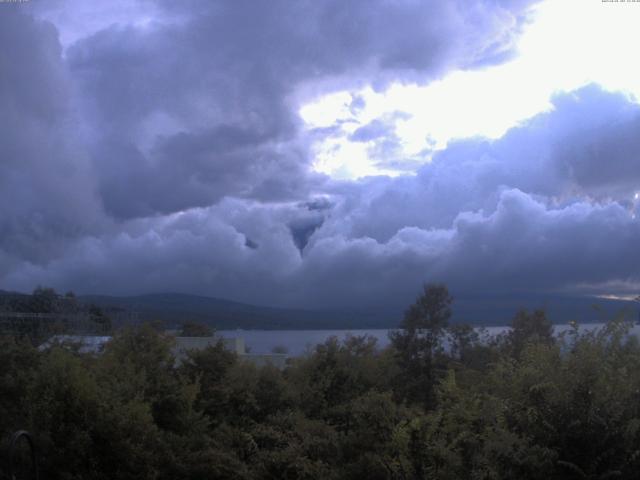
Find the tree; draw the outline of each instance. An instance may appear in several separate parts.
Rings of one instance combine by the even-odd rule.
[[[227,378],[231,369],[237,362],[237,355],[226,348],[223,341],[219,339],[216,343],[202,350],[191,350],[187,352],[187,356],[180,367],[180,372],[193,382],[198,382],[200,386],[200,391],[196,400],[198,408],[209,416],[210,420],[216,425],[224,421],[229,409],[229,405],[233,403],[232,392]]]
[[[185,321],[182,325],[180,336],[185,337],[208,337],[213,335],[212,329],[208,326],[197,322],[189,321]]]
[[[519,357],[526,345],[534,343],[553,344],[555,341],[553,327],[551,323],[547,318],[544,310],[535,310],[532,314],[525,310],[521,310],[515,316],[512,321],[511,328],[507,338],[511,352],[514,357]]]
[[[479,335],[471,325],[467,324],[456,324],[448,327],[448,332],[451,355],[454,358],[464,362],[466,359],[467,353],[479,342]]]
[[[88,312],[92,321],[94,322],[101,333],[106,333],[110,332],[112,328],[112,324],[110,318],[105,314],[101,308],[91,303],[88,308]]]
[[[60,297],[53,288],[47,288],[39,286],[32,292],[31,303],[31,310],[36,313],[53,313],[57,312],[60,306]]]
[[[407,400],[422,403],[427,409],[434,405],[435,363],[435,358],[442,350],[442,341],[451,313],[450,306],[453,300],[445,286],[440,284],[428,284],[423,286],[423,292],[406,312],[403,320],[400,325],[401,330],[390,333],[390,340],[397,353],[398,361],[403,373],[399,379],[399,389]]]

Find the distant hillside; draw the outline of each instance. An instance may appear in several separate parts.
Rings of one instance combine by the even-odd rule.
[[[486,294],[455,299],[453,306],[454,314],[454,320],[483,325],[508,325],[515,314],[519,309],[544,309],[548,317],[554,324],[567,323],[572,320],[582,323],[599,323],[607,321],[619,314],[625,313],[627,319],[638,320],[638,311],[640,304],[630,301],[606,299],[594,297],[533,294],[505,295],[490,295]]]
[[[84,302],[95,304],[106,309],[120,308],[136,311],[142,321],[161,320],[171,327],[176,327],[186,320],[201,322],[218,329],[329,329],[392,328],[397,326],[403,315],[403,308],[349,310],[345,309],[323,310],[283,309],[257,306],[208,297],[183,294],[164,293],[125,297],[91,295],[78,297]],[[507,325],[520,308],[544,308],[553,323],[565,323],[573,319],[583,324],[606,321],[622,311],[626,311],[631,319],[638,318],[638,305],[633,302],[584,297],[529,295],[511,296],[484,296],[456,298],[453,305],[453,322],[466,322],[478,325]]]
[[[153,294],[124,297],[97,295],[78,296],[78,300],[85,305],[94,304],[100,307],[118,323],[118,312],[137,312],[140,321],[162,320],[168,327],[178,327],[183,321],[194,321],[206,324],[218,329],[331,329],[394,328],[403,317],[404,308],[310,310],[263,307],[204,296],[170,293]],[[519,309],[544,308],[552,323],[566,323],[572,319],[585,324],[605,321],[625,310],[629,318],[638,319],[639,304],[634,302],[586,297],[547,295],[478,295],[454,298],[452,321],[470,323],[476,325],[507,325]],[[3,306],[20,304],[29,300],[28,294],[0,290],[0,311],[7,310]]]
[[[289,329],[384,328],[398,324],[399,314],[392,311],[365,312],[354,310],[318,310],[284,309],[257,306],[209,297],[170,293],[123,297],[92,295],[78,297],[84,302],[92,303],[100,307],[121,308],[137,312],[143,321],[161,320],[169,326],[177,327],[184,321],[195,321],[207,324],[218,329]]]

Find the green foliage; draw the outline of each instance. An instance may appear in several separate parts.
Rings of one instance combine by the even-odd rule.
[[[512,355],[518,357],[527,345],[536,343],[551,344],[555,343],[552,324],[547,318],[544,310],[537,310],[530,314],[526,310],[521,310],[516,315],[512,321],[511,330],[507,336],[507,343]]]
[[[64,296],[60,295],[52,288],[37,287],[31,295],[20,294],[16,293],[0,295],[0,311],[3,315],[3,321],[0,327],[0,335],[9,335],[27,339],[35,345],[40,344],[55,334],[71,334],[92,332],[96,334],[105,335],[110,333],[112,329],[111,319],[103,310],[94,305],[81,303],[72,292],[67,292]]]
[[[617,478],[635,479],[640,468],[640,343],[629,331],[632,325],[617,318],[598,330],[582,331],[577,325],[555,338],[543,312],[518,313],[508,334],[492,338],[467,326],[447,325],[451,300],[444,286],[429,286],[408,313],[390,348],[379,349],[373,337],[331,338],[305,356],[294,359],[283,372],[271,367],[257,368],[226,349],[221,341],[176,362],[172,338],[147,325],[118,332],[100,357],[56,347],[43,352],[13,338],[0,338],[0,427],[5,437],[20,427],[35,433],[40,452],[43,479],[323,479],[556,480]]]
[[[450,307],[452,300],[446,286],[433,284],[424,286],[422,295],[418,297],[416,301],[406,312],[403,320],[400,325],[401,329],[390,334],[390,340],[397,353],[398,362],[401,368],[401,372],[397,379],[396,388],[402,398],[410,402],[419,403],[426,408],[434,407],[434,387],[441,369],[439,359],[442,353],[442,343],[451,313]]]
[[[51,288],[46,288],[39,286],[33,291],[31,302],[32,311],[42,313],[53,313],[59,311],[60,309],[61,300],[55,290]]]
[[[42,357],[26,340],[3,336],[0,340],[0,432],[16,431],[25,425],[28,413],[24,406],[28,398],[28,390],[41,366]]]

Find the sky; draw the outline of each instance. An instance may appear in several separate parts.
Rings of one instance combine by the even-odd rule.
[[[600,0],[307,0],[235,1],[197,0],[34,0],[0,3],[0,285],[3,290],[32,291],[38,284],[81,293],[128,295],[156,292],[183,292],[271,306],[322,308],[407,305],[427,282],[445,282],[456,296],[494,294],[584,295],[632,298],[640,293],[640,73],[636,52],[640,37],[640,2],[604,2]]]

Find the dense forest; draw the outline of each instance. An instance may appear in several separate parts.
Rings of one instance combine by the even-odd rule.
[[[449,325],[452,300],[445,286],[428,285],[407,312],[389,347],[380,350],[372,337],[331,338],[305,356],[291,359],[286,369],[256,368],[225,349],[222,343],[191,354],[179,364],[172,355],[172,338],[148,324],[119,330],[101,355],[84,355],[64,345],[39,352],[26,338],[3,336],[0,348],[0,429],[5,439],[18,429],[31,430],[37,447],[42,479],[569,479],[636,479],[640,470],[640,344],[623,317],[614,319],[597,331],[581,332],[578,327],[558,336],[542,311],[516,313],[509,332],[492,338],[466,325]]]

